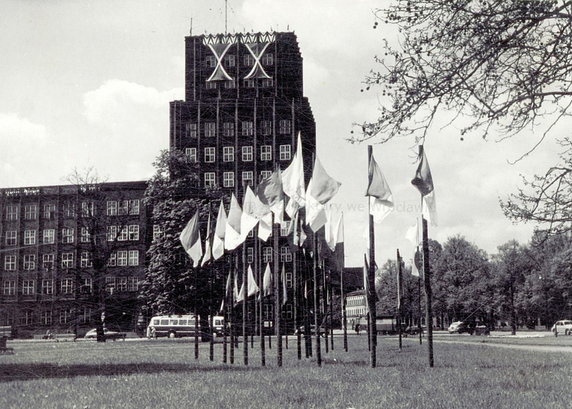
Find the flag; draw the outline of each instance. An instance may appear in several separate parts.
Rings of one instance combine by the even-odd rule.
[[[415,224],[409,227],[406,233],[405,238],[411,242],[414,246],[418,246],[421,242],[420,237],[421,237],[419,220],[417,219]]]
[[[285,266],[286,265],[282,264],[281,278],[282,284],[282,305],[286,304],[288,300],[288,296],[286,279]]]
[[[344,236],[344,224],[343,213],[340,213],[335,230],[332,234],[335,234],[334,253],[334,257],[338,271],[342,271],[345,266],[345,259]]]
[[[240,293],[243,289],[242,288],[240,292],[239,290],[238,287],[238,279],[237,275],[239,275],[235,273],[234,277],[233,296],[234,302],[237,303],[239,302]]]
[[[272,233],[272,226],[273,218],[272,213],[270,213],[261,219],[260,218],[258,229],[258,236],[262,241],[266,242],[271,235]]]
[[[243,301],[244,301],[244,280],[243,282],[237,296],[235,303],[239,303]]]
[[[278,169],[272,173],[270,177],[263,179],[256,189],[256,195],[261,202],[268,206],[274,215],[277,222],[283,221],[284,205],[284,195],[280,170]]]
[[[412,275],[415,276],[422,278],[423,276],[423,256],[421,252],[417,246],[416,248],[412,264]]]
[[[180,234],[180,240],[183,247],[194,263],[194,267],[198,266],[203,253],[200,233],[199,228],[199,211],[197,210],[195,214],[189,221],[186,226]]]
[[[419,164],[414,177],[411,182],[419,191],[422,197],[422,214],[425,219],[435,226],[437,225],[437,219],[436,204],[433,180],[430,168],[425,154],[423,145],[419,145]]]
[[[246,296],[250,297],[258,293],[260,290],[256,282],[251,266],[249,265],[247,270],[248,280],[248,295]]]
[[[293,159],[289,166],[282,174],[282,185],[283,191],[290,199],[288,202],[286,210],[287,214],[292,218],[299,208],[304,207],[305,203],[305,190],[304,171],[301,138],[300,133],[298,136],[297,149]]]
[[[313,172],[306,193],[306,224],[309,225],[313,232],[317,232],[322,227],[326,224],[327,220],[325,205],[337,192],[341,184],[328,175],[316,156]]]
[[[219,311],[220,312],[224,311],[224,308],[228,299],[232,297],[233,293],[233,289],[231,277],[232,273],[230,271],[227,279],[225,288],[225,292]]]
[[[267,263],[264,274],[263,279],[263,296],[270,296],[272,293],[272,287],[271,283],[272,279],[271,271],[269,263]]]
[[[367,310],[369,314],[369,299],[368,295],[369,283],[368,277],[369,273],[369,266],[366,255],[364,253],[364,257],[363,278],[363,283],[365,298]]]
[[[380,223],[393,209],[394,205],[391,191],[386,180],[372,154],[369,157],[368,179],[369,183],[365,196],[369,196],[370,204],[370,213],[373,217],[376,223]]]
[[[227,219],[223,201],[221,198],[221,200],[218,212],[215,230],[213,238],[212,253],[214,260],[217,260],[224,255],[224,242],[226,222]]]
[[[246,236],[242,237],[241,232],[241,221],[242,211],[238,202],[233,192],[231,196],[231,200],[230,207],[227,220],[226,220],[224,241],[226,250],[233,250],[241,244]]]
[[[211,229],[211,214],[209,210],[209,214],[207,224],[207,229],[205,241],[205,249],[203,258],[200,266],[204,266],[211,258],[212,253],[212,249],[211,242],[212,244]]]
[[[259,220],[272,213],[271,212],[269,207],[260,201],[260,199],[255,195],[250,186],[247,186],[243,202],[240,232],[245,239],[248,233],[258,224]]]

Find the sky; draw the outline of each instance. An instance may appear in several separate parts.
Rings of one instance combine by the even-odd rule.
[[[0,15],[0,75],[2,86],[0,97],[0,187],[38,186],[62,184],[73,170],[92,167],[107,181],[147,180],[154,172],[152,164],[160,151],[169,147],[169,101],[184,98],[184,38],[192,28],[192,34],[225,32],[224,0],[199,1],[195,0],[0,0],[2,11]],[[304,61],[304,92],[312,106],[317,128],[317,154],[328,173],[343,184],[332,204],[345,215],[346,266],[360,266],[366,249],[367,202],[364,196],[367,182],[367,145],[347,143],[353,124],[375,119],[380,103],[375,91],[361,92],[364,75],[376,67],[374,56],[382,52],[382,38],[396,39],[395,31],[382,25],[374,29],[373,9],[388,4],[383,0],[228,0],[228,32],[261,31],[295,31]],[[534,145],[537,137],[531,132],[504,142],[474,138],[460,139],[459,129],[437,125],[432,128],[425,145],[435,185],[439,226],[430,226],[429,237],[444,243],[450,236],[461,235],[492,255],[500,244],[512,239],[527,243],[535,226],[528,224],[515,225],[504,217],[498,202],[521,186],[521,177],[542,173],[558,159],[554,140],[543,143],[533,154],[514,165],[508,164]],[[412,257],[414,245],[404,238],[407,230],[414,223],[420,212],[420,195],[410,182],[416,169],[414,140],[405,138],[374,145],[374,154],[392,190],[396,209],[380,224],[376,225],[376,250],[378,265],[395,256],[398,248],[406,260]],[[563,121],[551,132],[554,137],[562,136],[570,125]]]

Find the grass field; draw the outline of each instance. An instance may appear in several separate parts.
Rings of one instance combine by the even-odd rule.
[[[297,360],[293,337],[285,354],[283,368],[276,368],[275,345],[268,353],[266,368],[260,366],[260,352],[256,344],[250,351],[250,366],[243,366],[242,343],[237,351],[234,365],[223,365],[221,345],[216,345],[214,363],[208,360],[208,344],[201,345],[199,361],[195,360],[193,343],[188,340],[139,340],[101,344],[93,342],[12,342],[16,355],[0,356],[0,408],[307,408],[569,408],[571,404],[572,354],[563,352],[553,353],[503,350],[485,345],[435,344],[435,368],[428,368],[426,345],[419,346],[417,339],[405,339],[403,350],[398,351],[396,338],[380,338],[377,369],[370,368],[366,336],[351,336],[349,353],[343,351],[340,338],[336,338],[335,350],[323,355],[323,366],[318,368],[314,359]]]

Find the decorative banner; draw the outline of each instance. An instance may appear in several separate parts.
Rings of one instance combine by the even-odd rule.
[[[251,70],[243,79],[269,79],[271,78],[265,71],[260,61],[262,56],[266,50],[270,43],[264,42],[258,43],[245,44],[248,50],[254,59],[254,64]]]
[[[222,63],[224,56],[231,46],[231,44],[224,44],[218,43],[216,44],[208,44],[208,46],[214,55],[216,59],[216,66],[212,74],[207,80],[207,82],[221,80],[233,80],[226,71]]]

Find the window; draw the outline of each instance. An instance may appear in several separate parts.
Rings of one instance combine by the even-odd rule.
[[[128,262],[129,266],[138,266],[139,264],[139,251],[137,250],[129,250],[128,258],[129,256]]]
[[[22,283],[22,294],[25,295],[34,295],[35,293],[35,280],[23,280]]]
[[[55,262],[55,257],[54,253],[48,253],[42,255],[42,268],[48,271],[52,270],[54,266]]]
[[[53,280],[51,279],[43,279],[42,282],[42,294],[50,295],[53,294]]]
[[[159,225],[153,225],[153,240],[156,240],[162,237],[163,235],[163,231],[161,226]]]
[[[93,287],[93,283],[91,278],[83,278],[82,283],[80,288],[80,292],[83,294],[91,294],[92,292]]]
[[[74,229],[72,228],[62,228],[62,243],[66,244],[73,243],[74,241]]]
[[[252,55],[250,54],[246,54],[244,55],[243,56],[243,65],[247,67],[253,66],[254,64],[254,59]]]
[[[16,281],[14,280],[5,280],[3,283],[3,295],[15,295],[16,291]]]
[[[84,217],[91,217],[95,216],[95,203],[92,201],[85,201],[81,202],[81,216]]]
[[[73,202],[69,201],[63,203],[63,216],[67,218],[71,218],[75,217],[75,205]]]
[[[124,225],[126,226],[119,226],[118,229],[118,235],[117,240],[120,241],[126,241],[129,239],[129,235],[128,226]]]
[[[80,259],[80,266],[81,268],[85,268],[92,267],[93,265],[91,258],[91,254],[89,252],[85,251],[83,252],[81,252]]]
[[[223,172],[223,187],[234,187],[234,172]]]
[[[246,185],[252,186],[253,184],[253,172],[251,171],[243,171],[242,174],[242,185],[244,186],[248,186]]]
[[[261,128],[261,133],[263,136],[267,136],[272,134],[272,121],[268,120],[262,120],[260,124]]]
[[[262,250],[262,262],[265,263],[270,263],[274,260],[273,259],[272,247],[263,247]]]
[[[37,213],[38,209],[37,204],[26,204],[24,207],[24,219],[29,220],[35,220],[37,217]]]
[[[286,134],[286,135],[291,133],[291,121],[287,119],[283,119],[279,121],[279,133],[282,134]]]
[[[204,175],[204,187],[215,187],[216,185],[216,173],[214,172],[205,172]]]
[[[71,252],[61,253],[61,267],[65,269],[66,268],[73,268],[74,266],[74,253]]]
[[[25,254],[23,257],[23,266],[24,270],[35,270],[36,268],[36,255],[34,254]]]
[[[247,162],[252,161],[253,159],[253,147],[251,146],[243,146],[242,149],[242,161]]]
[[[260,172],[260,181],[262,181],[271,177],[272,173],[272,171],[264,170]]]
[[[204,136],[207,137],[212,137],[216,136],[216,123],[214,122],[206,122],[204,126]]]
[[[127,291],[132,291],[130,292],[137,291],[138,291],[139,287],[139,281],[137,277],[129,277],[128,283],[128,287]]]
[[[83,323],[89,323],[91,320],[92,311],[91,308],[87,307],[83,307],[81,316],[80,317],[80,322]]]
[[[293,284],[293,276],[292,272],[286,272],[285,277],[286,284],[287,288],[292,288]]]
[[[285,319],[292,319],[293,315],[293,311],[292,304],[285,304],[283,307],[282,314]]]
[[[140,200],[138,199],[132,199],[128,201],[129,213],[129,215],[139,215],[140,213]]]
[[[107,216],[113,216],[117,215],[118,209],[118,205],[117,201],[107,201],[107,208],[106,212]]]
[[[80,234],[80,242],[85,243],[86,243],[90,242],[91,238],[91,235],[88,228],[86,227],[81,227]]]
[[[117,254],[115,253],[111,253],[109,256],[107,263],[108,266],[112,267],[117,265]]]
[[[47,229],[43,230],[43,236],[42,240],[43,244],[54,244],[55,242],[55,229]]]
[[[234,123],[232,122],[224,122],[223,125],[223,136],[230,136],[228,137],[234,136]]]
[[[205,63],[206,67],[214,68],[216,65],[216,60],[214,55],[207,55],[205,58]]]
[[[292,252],[291,254],[290,249],[288,246],[284,246],[280,248],[280,261],[283,262],[291,262],[292,260]]]
[[[291,146],[289,145],[280,145],[279,150],[280,148],[280,160],[290,160],[291,158]]]
[[[273,54],[271,53],[264,53],[261,59],[262,64],[266,66],[269,66],[274,64]]]
[[[224,85],[225,89],[232,89],[236,88],[236,84],[235,80],[226,80],[225,82],[224,80]]]
[[[266,88],[268,88],[273,87],[274,83],[272,78],[266,78],[261,80],[261,87]]]
[[[6,220],[17,220],[18,218],[18,205],[7,205],[6,208]]]
[[[128,228],[128,240],[133,241],[138,241],[139,239],[139,225],[129,225]]]
[[[24,310],[20,316],[20,324],[23,325],[32,325],[33,323],[33,312],[30,310]]]
[[[247,260],[246,260],[248,264],[252,264],[254,260],[254,248],[252,247],[247,247]]]
[[[107,241],[115,241],[117,238],[118,231],[117,226],[111,225],[112,226],[107,226]]]
[[[217,83],[213,81],[207,81],[206,84],[206,89],[216,89],[217,87]]]
[[[252,121],[242,121],[241,124],[241,132],[242,136],[251,136],[254,134],[253,123]]]
[[[227,67],[235,67],[236,65],[236,60],[235,55],[226,55],[224,58],[224,62]]]
[[[105,288],[108,293],[113,294],[113,293],[115,289],[116,282],[116,278],[112,276],[109,276],[105,277]]]
[[[6,246],[16,246],[17,244],[17,231],[6,231],[5,234],[5,242]]]
[[[117,265],[120,266],[127,266],[128,264],[128,252],[125,250],[121,250],[117,251]]]
[[[16,269],[16,255],[12,254],[8,254],[4,256],[4,269],[7,271],[15,271]]]
[[[205,148],[204,149],[204,162],[207,163],[214,163],[216,158],[215,147],[207,147]]]
[[[127,277],[118,277],[117,280],[116,285],[117,283],[117,291],[120,292],[126,292],[127,290],[127,284],[128,280]]]
[[[36,243],[36,231],[34,230],[25,230],[24,233],[24,245],[35,245]]]
[[[47,203],[49,204],[44,204],[44,213],[43,217],[46,219],[54,219],[55,217],[56,209],[56,205],[52,203]]]
[[[41,324],[44,325],[49,326],[47,325],[52,325],[52,311],[42,311],[41,316]]]
[[[284,237],[284,236],[288,236],[290,228],[291,222],[291,221],[284,220],[281,224],[280,227],[280,235]]]
[[[224,147],[223,148],[223,162],[233,162],[234,160],[234,147],[232,146],[226,146]]]
[[[186,148],[185,151],[185,153],[189,162],[194,163],[198,162],[197,161],[197,149],[195,148]]]
[[[59,320],[60,324],[65,324],[72,320],[73,312],[73,310],[71,309],[62,309],[64,310],[60,310],[60,318]]]
[[[248,80],[244,80],[244,87],[247,88],[255,88],[256,84],[255,80],[247,79]]]
[[[118,214],[121,215],[127,215],[129,212],[129,201],[127,200],[122,200],[118,202],[119,207],[118,208]]]
[[[260,160],[263,161],[271,161],[272,159],[272,146],[270,145],[263,145],[259,148],[261,148],[260,155]]]
[[[190,138],[197,138],[198,134],[198,128],[197,123],[187,123],[186,122],[185,127],[186,136]]]
[[[74,283],[73,279],[69,278],[65,279],[61,279],[61,293],[64,294],[72,294],[74,291]]]

